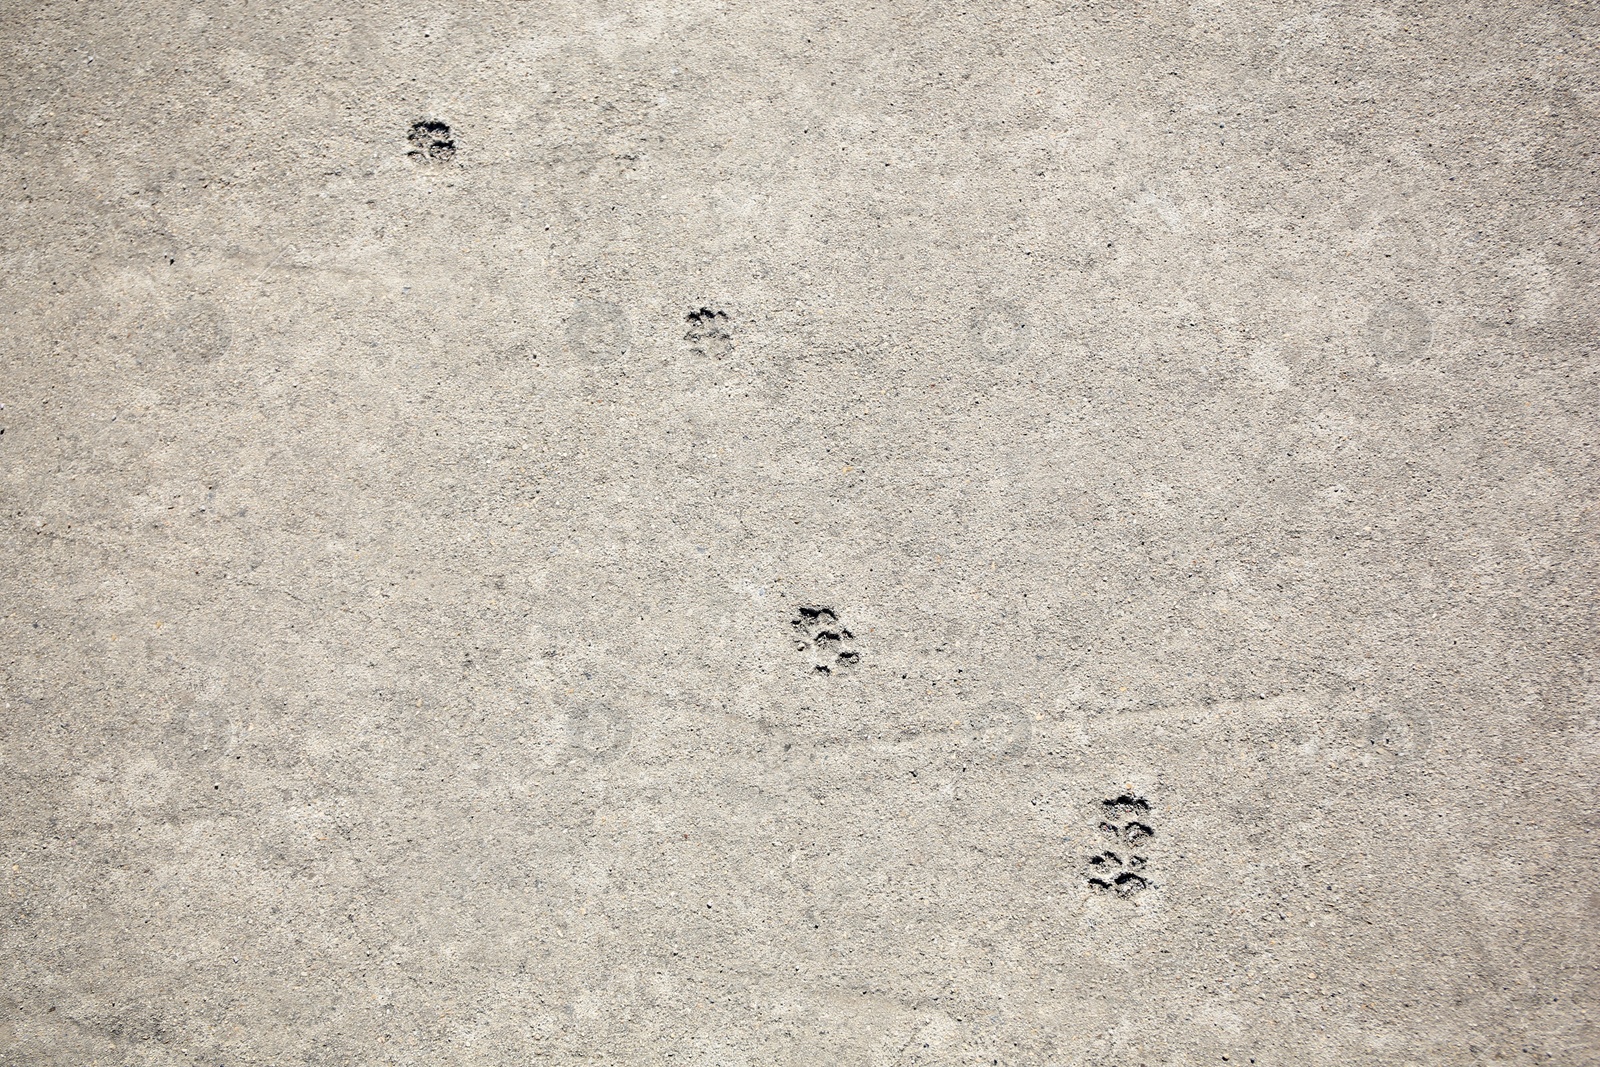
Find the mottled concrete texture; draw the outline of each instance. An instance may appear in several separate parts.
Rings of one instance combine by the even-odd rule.
[[[0,427],[1,1064],[7,1066],[680,1065],[685,1067],[1600,1064],[1596,674],[1597,5],[1526,0],[1389,3],[1088,0],[982,4],[83,2],[16,0],[0,9]]]

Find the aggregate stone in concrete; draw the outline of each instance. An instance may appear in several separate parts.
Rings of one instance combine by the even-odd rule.
[[[1583,2],[1340,3],[1132,0],[1031,3],[74,3],[40,0],[0,11],[0,265],[0,876],[0,1065],[586,1065],[1088,1067],[1221,1064],[1581,1064],[1598,1062],[1596,778],[1596,64],[1600,11]]]

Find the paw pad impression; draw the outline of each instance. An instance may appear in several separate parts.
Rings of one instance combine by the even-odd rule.
[[[811,656],[813,673],[828,675],[854,667],[860,661],[860,653],[854,648],[854,635],[840,623],[837,613],[830,608],[819,606],[801,606],[790,624],[796,635],[798,650]]]
[[[1096,829],[1106,840],[1106,850],[1088,858],[1084,867],[1088,889],[1129,899],[1153,886],[1147,868],[1149,861],[1147,843],[1157,835],[1149,820],[1150,804],[1145,798],[1126,793],[1100,801],[1100,820]]]

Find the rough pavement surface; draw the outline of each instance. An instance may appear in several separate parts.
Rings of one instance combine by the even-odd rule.
[[[1065,0],[1034,4],[128,3],[13,2],[0,13],[0,506],[1,1062],[5,1065],[804,1065],[1586,1064],[1599,1062],[1596,625],[1596,68],[1600,7],[1576,2],[1277,3]]]

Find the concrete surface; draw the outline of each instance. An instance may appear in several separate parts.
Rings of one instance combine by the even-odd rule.
[[[0,948],[0,1062],[9,1065],[1009,1065],[1597,1063],[1595,337],[1596,6],[1584,3],[1274,3],[1053,0],[1044,4],[165,3],[9,3],[0,16],[4,290],[0,298],[0,677],[5,897]]]

